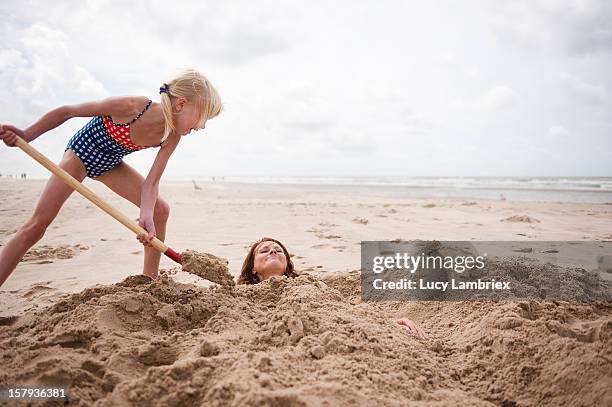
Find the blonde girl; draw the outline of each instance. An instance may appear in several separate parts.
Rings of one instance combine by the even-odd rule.
[[[169,159],[183,136],[194,130],[204,129],[207,120],[216,117],[223,109],[219,95],[207,78],[196,70],[188,69],[160,88],[161,102],[155,103],[145,96],[111,97],[103,100],[59,107],[48,112],[32,125],[24,130],[11,125],[0,125],[0,138],[7,146],[14,146],[18,136],[29,142],[73,117],[94,117],[70,139],[59,166],[81,182],[86,176],[103,183],[116,193],[140,208],[139,224],[149,233],[136,236],[145,245],[143,273],[154,278],[158,275],[160,253],[149,244],[154,237],[164,240],[167,220],[169,215],[169,206],[158,194],[160,180]],[[7,243],[0,254],[0,286],[4,283],[27,251],[40,240],[73,190],[56,176],[52,175],[43,190],[33,214]],[[146,179],[122,160],[125,155],[146,148],[160,148]]]

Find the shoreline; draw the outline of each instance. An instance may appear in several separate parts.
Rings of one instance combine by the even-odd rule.
[[[579,203],[612,205],[612,190],[603,190],[595,188],[548,188],[544,187],[524,188],[508,186],[502,187],[489,186],[411,185],[387,183],[374,184],[364,183],[289,182],[275,182],[269,181],[246,182],[242,176],[239,180],[209,180],[217,177],[190,178],[177,177],[162,180],[160,185],[173,186],[192,186],[196,183],[200,185],[242,188],[258,186],[271,190],[278,189],[306,190],[315,192],[336,191],[358,195],[366,195],[384,198],[429,199],[500,201],[536,203]],[[1,177],[0,182],[25,182],[44,183],[49,178],[30,178],[26,180]]]

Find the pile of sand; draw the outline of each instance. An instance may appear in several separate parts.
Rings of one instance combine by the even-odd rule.
[[[181,255],[181,262],[183,271],[185,271],[215,283],[222,285],[232,286],[236,284],[232,276],[229,271],[228,264],[228,260],[208,253],[204,253],[191,250],[186,250]]]
[[[612,405],[612,358],[612,304],[605,302],[581,303],[533,301],[513,302],[411,302],[363,303],[360,299],[360,282],[357,272],[322,280],[306,275],[293,279],[278,276],[254,286],[216,286],[205,289],[175,282],[166,275],[154,281],[139,275],[114,285],[94,287],[67,297],[47,309],[0,321],[1,384],[38,385],[67,384],[73,402],[109,406],[130,404],[171,406],[176,405],[328,405],[339,406],[404,405],[409,400],[446,405]],[[432,339],[427,342],[420,342],[405,329],[394,325],[393,318],[406,316],[418,322]]]

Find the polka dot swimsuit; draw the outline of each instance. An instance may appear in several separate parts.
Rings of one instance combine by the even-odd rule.
[[[120,164],[125,156],[133,152],[147,148],[157,146],[142,146],[136,145],[132,142],[130,134],[130,125],[140,118],[153,102],[150,99],[146,106],[134,119],[127,123],[123,124],[118,124],[113,122],[111,116],[97,116],[93,118],[69,140],[66,150],[70,149],[79,157],[84,164],[89,177],[97,177],[112,169]]]

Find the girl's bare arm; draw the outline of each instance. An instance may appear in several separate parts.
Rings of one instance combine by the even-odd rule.
[[[128,116],[134,114],[138,114],[141,100],[146,98],[136,97],[112,97],[102,100],[73,105],[67,105],[59,107],[50,111],[44,115],[36,122],[24,130],[24,137],[26,141],[30,142],[46,132],[57,127],[69,119],[75,117],[89,117],[101,115],[105,115]]]
[[[140,226],[144,227],[149,232],[148,236],[140,235],[137,238],[143,243],[148,244],[155,234],[154,230],[153,215],[155,204],[158,196],[160,180],[169,159],[178,144],[180,138],[170,136],[160,149],[148,174],[141,188],[141,200],[139,222]]]

